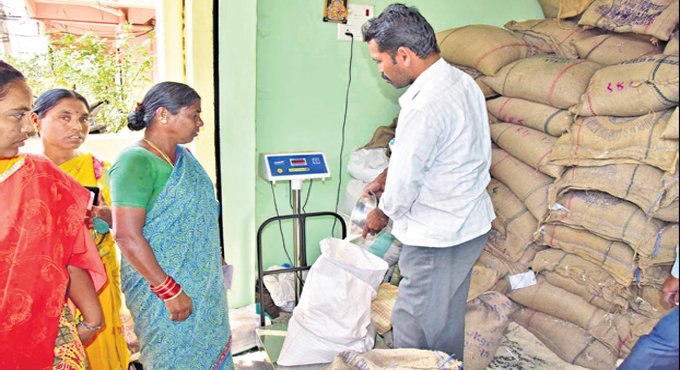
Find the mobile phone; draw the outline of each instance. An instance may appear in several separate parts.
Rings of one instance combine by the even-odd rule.
[[[94,206],[98,206],[99,194],[100,190],[98,187],[86,186],[84,187],[89,190],[93,195],[93,200],[92,205]]]

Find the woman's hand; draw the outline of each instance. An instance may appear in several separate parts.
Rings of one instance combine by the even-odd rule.
[[[193,304],[191,299],[183,290],[177,297],[172,299],[164,300],[165,305],[170,314],[170,321],[182,322],[186,320],[191,314],[193,310]]]
[[[81,325],[76,325],[78,335],[83,345],[86,346],[88,342],[90,342],[94,337],[97,331],[97,330],[88,329]],[[91,326],[84,319],[83,321],[86,325]],[[98,324],[90,324],[94,327],[98,326]]]

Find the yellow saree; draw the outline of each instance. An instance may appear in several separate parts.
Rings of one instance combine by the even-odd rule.
[[[94,340],[85,349],[91,370],[111,370],[128,369],[129,353],[125,339],[123,335],[120,314],[122,301],[120,283],[120,269],[114,240],[110,232],[102,235],[91,230],[107,273],[108,283],[98,294],[100,303],[103,311],[105,324],[98,332]],[[98,186],[107,204],[111,205],[109,186],[109,174],[110,164],[100,160],[90,154],[84,154],[59,166],[65,172],[74,178],[84,186]]]

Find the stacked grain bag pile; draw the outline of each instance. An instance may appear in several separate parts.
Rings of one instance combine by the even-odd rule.
[[[469,26],[437,33],[443,57],[452,64],[464,66],[485,91],[490,114],[493,155],[489,190],[497,215],[488,245],[479,261],[497,270],[499,277],[517,274],[531,268],[538,273],[537,285],[512,291],[502,278],[494,289],[507,292],[522,307],[515,312],[515,320],[532,332],[565,361],[594,369],[613,369],[618,358],[626,357],[640,336],[649,332],[668,309],[662,305],[660,288],[674,260],[678,236],[678,0],[652,0],[636,2],[621,0],[540,0],[546,15],[558,18],[506,23],[507,30],[490,26]]]

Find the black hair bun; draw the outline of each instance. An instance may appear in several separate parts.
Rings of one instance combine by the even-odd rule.
[[[143,115],[143,110],[134,110],[129,114],[127,119],[128,121],[128,128],[133,131],[139,131],[145,128],[146,126]]]

